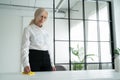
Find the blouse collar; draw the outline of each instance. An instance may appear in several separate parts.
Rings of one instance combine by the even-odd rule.
[[[43,25],[42,27],[40,27],[34,24],[32,24],[35,28],[39,29],[43,29]]]

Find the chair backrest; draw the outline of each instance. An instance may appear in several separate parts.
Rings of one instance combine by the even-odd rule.
[[[56,71],[65,71],[66,70],[64,66],[58,65],[56,66],[54,67],[56,67]]]

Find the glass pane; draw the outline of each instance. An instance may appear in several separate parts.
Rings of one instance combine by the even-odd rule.
[[[107,20],[108,22],[109,18],[109,4],[107,2],[99,1],[99,20]]]
[[[83,35],[83,21],[75,20],[71,20],[71,40],[82,40],[83,41],[84,40]]]
[[[97,20],[95,19],[97,19],[96,16],[96,2],[94,1],[85,1],[85,19]]]
[[[63,19],[56,19],[55,24],[55,39],[58,40],[68,40],[69,39],[68,35],[69,37],[68,32],[68,21]]]
[[[90,63],[99,62],[98,49],[98,42],[87,42],[86,48],[87,52],[86,56],[87,58],[87,63]]]
[[[100,41],[110,41],[110,27],[108,22],[99,22],[100,27],[99,25],[100,29]]]
[[[80,63],[84,63],[81,61],[84,61],[84,43],[82,42],[71,42],[71,62],[73,63],[77,63],[75,62]],[[77,52],[79,53],[76,53]]]
[[[106,63],[108,64],[102,64],[102,69],[112,69],[112,64],[110,63]]]
[[[70,0],[70,18],[75,19],[82,19],[84,17],[82,16],[83,14],[82,10],[83,12],[82,8],[82,1],[78,0]]]
[[[98,34],[97,29],[97,21],[88,21],[84,22],[86,23],[86,39],[89,41],[98,41],[97,36],[97,32]]]
[[[68,44],[69,46],[68,42],[55,42],[55,62],[58,63],[69,63],[69,49]]]
[[[87,64],[87,70],[98,70],[99,68],[99,64]]]
[[[68,18],[68,0],[55,0],[55,17],[60,18]]]
[[[101,62],[111,62],[111,53],[110,42],[102,42],[100,43],[101,47]]]

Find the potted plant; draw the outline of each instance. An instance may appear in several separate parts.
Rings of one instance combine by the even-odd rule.
[[[80,49],[78,44],[77,47],[78,48],[71,48],[71,51],[74,56],[77,56],[75,57],[79,60],[78,61],[74,61],[76,60],[72,61],[73,68],[71,69],[76,70],[82,70],[83,68],[83,64],[85,60],[84,59],[84,48],[82,46]],[[87,54],[86,57],[91,59],[92,60],[94,59],[91,57],[95,55],[93,54]]]
[[[120,49],[118,48],[117,47],[114,51],[115,57],[114,61],[115,63],[114,62],[115,70],[115,71],[120,72]]]

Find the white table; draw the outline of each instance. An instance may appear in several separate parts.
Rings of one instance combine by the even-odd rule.
[[[37,73],[33,76],[24,75],[20,73],[0,73],[0,80],[120,80],[120,72],[116,72],[113,70],[83,70],[79,71],[60,71],[44,72],[35,72]]]

